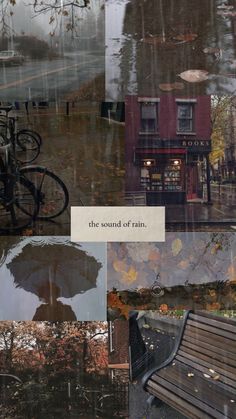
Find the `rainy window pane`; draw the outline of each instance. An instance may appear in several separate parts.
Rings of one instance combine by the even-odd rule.
[[[141,131],[146,132],[156,132],[158,124],[157,123],[157,105],[152,103],[142,103],[141,106]]]
[[[189,132],[193,131],[193,108],[192,104],[180,104],[182,105],[178,105],[178,118],[177,131],[182,132]]]

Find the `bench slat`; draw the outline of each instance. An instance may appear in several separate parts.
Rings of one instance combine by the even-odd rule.
[[[158,368],[153,368],[150,372],[146,374],[143,380],[144,388],[150,393],[159,398],[185,415],[190,419],[236,419],[236,321],[232,319],[216,316],[212,313],[195,311],[197,312],[186,312],[181,332],[176,342],[176,346],[167,360]],[[189,372],[193,373],[188,376]]]
[[[178,353],[182,352],[193,356],[197,359],[199,359],[200,364],[202,360],[205,361],[210,364],[214,364],[215,367],[223,369],[226,373],[232,373],[235,378],[236,376],[236,367],[232,365],[230,365],[228,358],[222,359],[219,354],[210,353],[212,352],[205,350],[203,353],[202,349],[197,346],[192,348],[184,344],[183,340],[182,343],[179,349]]]
[[[157,395],[158,395],[159,400],[160,399],[171,406],[172,407],[188,417],[190,419],[212,419],[212,416],[206,414],[206,412],[199,409],[194,406],[191,405],[183,399],[181,399],[181,404],[179,404],[179,397],[171,393],[162,386],[159,385],[155,383],[148,381],[152,384],[147,386],[147,390],[150,394]]]
[[[219,412],[200,400],[196,399],[196,398],[172,383],[168,382],[160,377],[156,375],[152,377],[152,386],[154,390],[155,388],[155,384],[159,385],[163,387],[171,393],[175,393],[173,394],[180,397],[181,399],[176,399],[176,403],[178,407],[182,403],[182,399],[183,399],[191,403],[192,407],[194,406],[200,409],[210,415],[214,418],[219,419],[225,419],[225,415],[223,415]]]
[[[210,352],[214,354],[218,354],[225,358],[228,358],[232,364],[232,365],[236,365],[236,353],[232,354],[234,353],[227,352],[227,350],[225,350],[225,345],[222,344],[222,349],[218,346],[213,346],[210,343],[201,341],[199,345],[199,339],[197,339],[193,334],[193,337],[188,334],[190,333],[185,333],[183,339],[182,343],[191,345],[192,344],[198,346],[200,352],[200,348],[202,348],[202,352],[205,352],[205,350],[209,350]]]
[[[217,327],[218,329],[222,329],[229,332],[236,333],[235,330],[236,332],[236,321],[234,321],[235,324],[227,324],[229,323],[225,321],[223,322],[218,319],[214,319],[210,317],[206,317],[192,313],[189,314],[189,319],[190,319],[197,322],[213,326]]]
[[[209,319],[213,319],[219,321],[217,322],[221,322],[224,324],[230,324],[234,326],[236,326],[236,319],[232,318],[225,317],[221,316],[217,316],[213,313],[208,311],[201,310],[195,310],[194,312],[195,315],[198,315],[202,317],[205,317]],[[191,312],[190,312],[188,317],[190,317],[191,314],[194,314]]]
[[[218,346],[223,349],[224,349],[228,352],[235,354],[236,352],[236,346],[235,342],[232,342],[232,340],[225,338],[221,336],[215,335],[206,331],[187,325],[185,329],[184,336],[187,334],[187,335],[191,335],[193,337],[198,340],[200,346],[201,342],[201,341],[209,343],[213,346],[218,347]]]
[[[212,334],[221,336],[230,340],[236,342],[236,333],[226,331],[222,329],[218,329],[217,327],[213,326],[209,326],[206,324],[193,321],[188,319],[187,321],[187,325],[191,326],[197,329],[201,329],[208,332],[212,333]]]
[[[236,369],[232,367],[230,367],[219,362],[207,356],[205,356],[189,349],[188,350],[187,352],[183,351],[184,350],[180,348],[179,352],[178,350],[178,355],[182,355],[181,356],[189,359],[194,361],[196,364],[205,366],[209,369],[218,370],[215,372],[222,374],[227,377],[233,379],[235,379],[236,375]]]
[[[176,359],[188,365],[193,368],[196,368],[204,374],[206,374],[210,375],[209,372],[209,366],[207,366],[207,367],[203,365],[197,364],[193,360],[183,357],[180,355],[176,355]],[[218,374],[220,375],[219,382],[222,382],[236,389],[236,381],[229,378],[222,374]]]
[[[192,395],[197,399],[202,401],[218,411],[223,414],[226,410],[225,406],[227,406],[227,412],[231,417],[236,416],[236,403],[231,403],[230,400],[235,400],[236,402],[236,397],[233,391],[229,391],[227,386],[223,387],[219,386],[215,386],[215,382],[212,380],[208,380],[196,370],[194,370],[181,363],[176,360],[175,364],[164,368],[157,373],[153,375],[152,379],[157,383],[156,377],[159,376],[168,381],[175,384],[178,388],[179,387],[188,393]],[[194,373],[194,377],[189,377],[187,373],[192,372]]]

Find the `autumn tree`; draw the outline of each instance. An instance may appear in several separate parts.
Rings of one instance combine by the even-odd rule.
[[[212,151],[210,155],[210,161],[212,168],[214,174],[214,167],[224,160],[225,156],[226,149],[230,147],[232,142],[235,143],[235,113],[236,105],[235,98],[232,94],[231,96],[220,96],[222,97],[214,96],[212,98]]]
[[[27,322],[10,322],[0,322],[0,360],[1,370],[9,373],[24,374],[28,372],[37,376],[40,371],[49,380],[54,380],[60,377],[72,377],[78,374],[82,376],[95,373],[99,375],[104,373],[107,367],[107,327],[106,323],[102,322],[38,322],[31,321]]]

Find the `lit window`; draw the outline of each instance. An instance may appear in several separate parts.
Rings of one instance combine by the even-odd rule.
[[[156,132],[157,132],[158,125],[157,120],[157,104],[154,102],[145,102],[141,103],[141,132],[149,133]]]
[[[179,104],[178,105],[178,111],[177,130],[179,132],[193,132],[193,104],[188,103],[182,104],[183,103]]]

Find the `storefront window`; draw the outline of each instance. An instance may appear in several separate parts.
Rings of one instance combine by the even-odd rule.
[[[178,107],[178,111],[177,128],[177,132],[193,132],[193,105],[190,103],[182,103],[177,105]]]
[[[170,159],[164,164],[158,164],[154,167],[152,166],[148,168],[143,166],[141,169],[141,185],[145,190],[152,191],[180,192],[184,190],[184,183],[183,176],[181,170],[181,164],[182,164],[180,159]]]
[[[157,105],[156,103],[148,102],[143,102],[145,103],[141,103],[141,121],[140,128],[142,132],[148,133],[152,133],[157,132],[158,126],[158,120],[157,116],[158,112]]]

